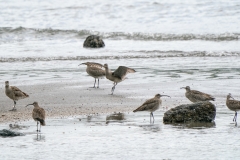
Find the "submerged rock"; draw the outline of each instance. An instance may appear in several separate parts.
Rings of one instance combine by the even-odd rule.
[[[2,129],[4,130],[0,130],[0,136],[5,137],[9,137],[20,136],[24,136],[24,134],[19,132],[11,131],[12,130]]]
[[[91,36],[88,36],[84,42],[83,47],[92,48],[98,48],[105,47],[105,45],[102,39],[98,36],[94,35],[89,35]]]
[[[166,123],[178,123],[195,122],[210,122],[214,121],[216,114],[216,107],[210,102],[199,102],[197,103],[181,105],[171,109],[164,113],[163,122]]]

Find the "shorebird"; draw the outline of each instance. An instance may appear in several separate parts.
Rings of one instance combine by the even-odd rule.
[[[240,109],[240,101],[236,100],[234,100],[235,99],[231,96],[230,92],[227,96],[226,104],[229,109],[233,111],[235,111],[235,115],[233,119],[233,123],[235,121],[236,123],[237,117],[237,111],[239,111]],[[232,100],[230,99],[231,97],[232,99]]]
[[[105,76],[105,70],[101,68],[103,68],[103,65],[98,63],[91,62],[87,62],[85,63],[79,64],[81,65],[83,64],[87,65],[86,72],[91,76],[94,78],[95,78],[94,86],[91,88],[96,88],[95,86],[96,82],[96,79],[98,79],[98,84],[97,88],[100,88],[99,87],[99,78],[101,78]]]
[[[14,101],[14,105],[12,109],[8,111],[16,111],[16,101],[20,99],[23,99],[29,97],[29,95],[25,93],[18,88],[14,86],[9,86],[9,81],[5,81],[5,93],[8,97]]]
[[[171,97],[167,95],[156,94],[155,97],[150,99],[145,102],[139,107],[132,112],[145,111],[151,112],[150,113],[150,124],[151,122],[151,117],[153,117],[153,122],[154,124],[154,119],[153,112],[157,110],[162,103],[162,100],[159,98],[164,96]]]
[[[190,101],[195,103],[195,102],[210,101],[210,100],[214,101],[215,99],[214,97],[208,94],[195,90],[191,90],[189,86],[185,86],[187,87],[183,87],[180,89],[186,89],[186,91],[185,95]]]
[[[111,91],[113,92],[111,94],[112,96],[115,89],[115,87],[117,84],[125,79],[127,74],[130,73],[132,73],[137,72],[135,70],[124,66],[119,66],[118,69],[117,68],[114,72],[110,72],[112,71],[108,68],[108,64],[104,64],[104,66],[106,73],[106,78],[109,79],[109,80],[114,82],[113,84],[115,85],[113,86]]]
[[[39,107],[38,102],[34,102],[33,104],[28,104],[26,107],[30,105],[33,105],[34,107],[33,111],[32,112],[32,116],[35,121],[37,121],[37,132],[41,132],[41,126],[45,126],[46,125],[45,122],[45,110],[43,108]],[[38,131],[38,125],[40,121],[40,128]]]

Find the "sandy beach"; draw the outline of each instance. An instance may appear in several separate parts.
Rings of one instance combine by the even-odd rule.
[[[25,86],[17,86],[22,90],[30,95],[30,97],[25,99],[19,100],[17,103],[17,112],[9,112],[14,102],[6,96],[4,92],[4,87],[1,88],[0,101],[2,102],[0,105],[0,123],[6,123],[10,122],[12,123],[32,119],[31,115],[33,107],[31,106],[25,107],[26,105],[37,101],[41,107],[45,109],[47,114],[46,118],[60,118],[75,117],[79,115],[100,114],[106,113],[131,112],[148,99],[153,97],[157,93],[170,95],[172,98],[162,97],[162,106],[160,110],[165,111],[170,108],[175,107],[181,104],[186,104],[191,102],[185,97],[185,90],[179,88],[186,85],[180,82],[176,83],[172,82],[160,84],[161,83],[143,83],[141,84],[131,83],[135,80],[133,75],[130,80],[127,79],[117,85],[114,95],[110,95],[111,91],[112,83],[106,79],[100,79],[100,88],[96,89],[94,88],[90,88],[94,79],[89,76],[83,80],[85,81],[77,82],[71,81],[40,84]],[[211,92],[216,98],[215,105],[224,105],[225,101],[225,95],[222,93],[218,93],[218,89],[216,86]],[[205,90],[206,92],[210,93],[210,90]]]

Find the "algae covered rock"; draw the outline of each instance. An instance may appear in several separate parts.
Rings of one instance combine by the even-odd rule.
[[[105,47],[104,41],[98,36],[94,35],[89,35],[91,36],[88,36],[84,42],[83,47],[90,48],[100,48]]]
[[[166,123],[177,123],[196,122],[210,122],[214,121],[216,114],[216,107],[210,102],[197,102],[199,103],[187,104],[181,105],[171,109],[164,113],[163,122]]]
[[[11,131],[12,130],[2,129],[4,130],[0,130],[0,136],[5,137],[9,137],[20,136],[24,136],[24,134],[19,132]]]

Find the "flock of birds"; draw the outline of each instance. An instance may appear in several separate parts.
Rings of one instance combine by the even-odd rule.
[[[111,81],[114,81],[113,86],[111,90],[111,95],[113,95],[116,85],[125,79],[127,74],[136,72],[135,70],[124,66],[120,66],[113,72],[108,68],[108,64],[104,64],[104,65],[98,63],[92,62],[86,62],[79,65],[87,65],[86,72],[95,79],[94,85],[93,88],[97,88],[99,88],[99,78],[105,77]],[[143,103],[142,105],[133,111],[134,112],[142,111],[146,111],[150,112],[150,123],[151,121],[151,117],[153,118],[153,122],[154,124],[154,119],[153,112],[157,110],[161,104],[162,102],[161,97],[165,96],[169,97],[171,96],[165,95],[157,94],[152,98]],[[13,100],[14,104],[13,108],[9,111],[16,111],[16,101],[20,99],[23,99],[29,97],[29,95],[22,91],[18,88],[14,86],[9,86],[9,81],[5,81],[5,92],[8,97]],[[208,94],[195,90],[191,90],[189,86],[188,86],[180,88],[186,90],[185,96],[192,102],[213,101],[216,99],[212,96]],[[42,126],[46,125],[45,122],[45,111],[43,108],[39,107],[38,102],[33,102],[35,103],[29,104],[25,107],[31,105],[35,106],[32,112],[32,116],[35,121],[37,121],[37,132],[40,132]],[[240,101],[236,100],[232,97],[230,93],[227,96],[226,104],[229,109],[236,112],[233,119],[236,123],[237,117],[237,111],[240,110]],[[98,83],[97,87],[96,86],[96,81],[98,78]],[[38,129],[38,126],[40,122],[40,129]]]

